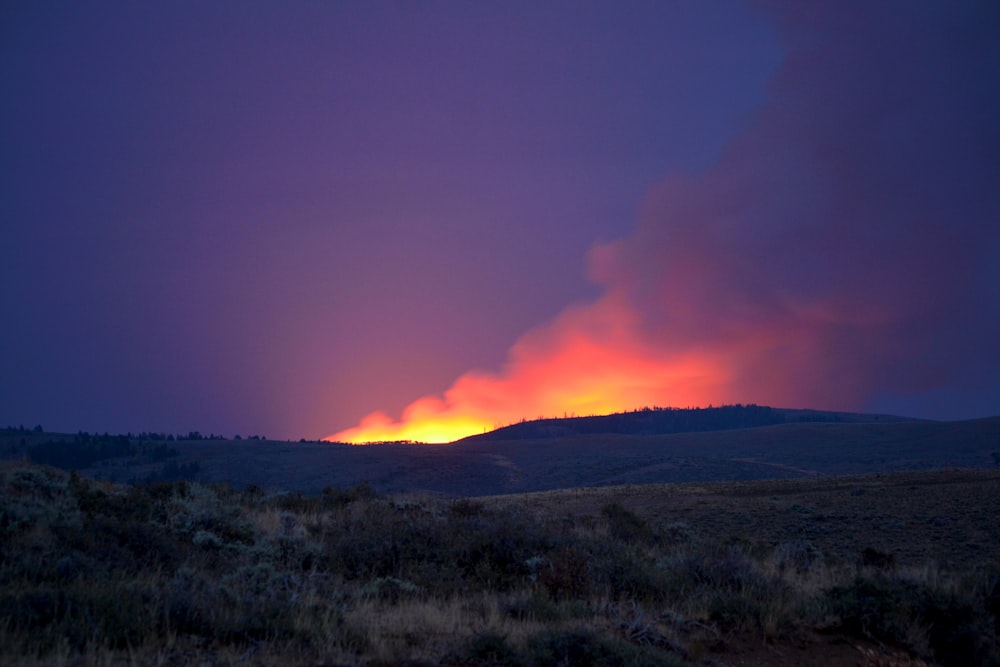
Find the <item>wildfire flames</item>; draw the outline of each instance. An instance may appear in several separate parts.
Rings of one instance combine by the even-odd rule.
[[[669,357],[637,342],[630,329],[631,318],[606,301],[594,305],[569,309],[550,325],[527,334],[512,348],[505,369],[499,374],[471,372],[461,376],[443,396],[427,396],[408,405],[398,423],[379,411],[368,415],[358,426],[330,436],[328,440],[355,443],[393,441],[448,442],[521,420],[526,417],[605,414],[647,405],[694,405],[710,402],[728,381],[723,368],[707,356],[693,352]]]

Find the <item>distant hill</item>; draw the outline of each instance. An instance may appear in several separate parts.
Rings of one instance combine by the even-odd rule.
[[[653,411],[571,420],[542,420],[566,428],[675,428],[676,432],[646,434],[569,431],[568,435],[523,436],[541,423],[528,423],[500,431],[504,439],[479,436],[447,445],[387,444],[358,447],[324,442],[288,442],[263,440],[183,439],[164,442],[138,437],[128,438],[127,451],[118,451],[120,436],[83,436],[0,429],[0,459],[23,459],[79,470],[81,474],[119,481],[163,481],[180,477],[229,484],[239,489],[254,484],[269,492],[298,491],[315,494],[325,487],[350,488],[366,480],[379,492],[427,492],[458,496],[480,496],[585,487],[694,482],[804,478],[955,468],[995,468],[1000,465],[1000,417],[954,422],[908,420],[887,416],[735,406],[698,410]],[[767,425],[736,427],[740,420],[781,420]]]
[[[598,416],[540,419],[506,426],[487,433],[470,436],[458,442],[530,440],[590,435],[633,435],[642,436],[729,430],[795,423],[895,423],[919,421],[914,419],[889,415],[807,410],[783,409],[754,405],[729,405],[704,408],[647,408],[635,411]]]

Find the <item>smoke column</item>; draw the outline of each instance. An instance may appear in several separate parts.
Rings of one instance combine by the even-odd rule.
[[[995,387],[1000,371],[1000,168],[999,4],[993,3],[764,3],[779,27],[788,55],[769,87],[767,102],[708,170],[696,175],[670,174],[649,194],[635,231],[623,240],[593,247],[588,258],[589,275],[604,291],[595,302],[573,306],[517,341],[499,373],[468,372],[443,394],[415,400],[397,421],[379,412],[330,439],[356,442],[408,439],[439,443],[524,418],[612,412],[650,405],[683,406],[740,402],[831,409],[862,409],[911,404],[943,415]]]

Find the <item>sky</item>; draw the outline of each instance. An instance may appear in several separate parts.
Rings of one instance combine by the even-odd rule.
[[[798,3],[786,0],[583,2],[15,2],[0,4],[0,424],[40,424],[57,431],[212,433],[310,439],[443,441],[526,418],[598,413],[643,407],[749,403],[958,419],[1000,414],[1000,39],[1000,6],[991,1]]]

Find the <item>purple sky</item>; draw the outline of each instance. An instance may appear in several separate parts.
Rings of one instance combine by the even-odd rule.
[[[837,3],[837,10],[801,10],[795,2],[405,3],[8,2],[0,6],[0,424],[42,424],[50,430],[208,432],[315,438],[352,426],[375,409],[395,417],[417,397],[441,395],[471,368],[504,373],[512,344],[564,331],[578,309],[594,318],[625,311],[636,317],[627,339],[651,355],[703,354],[733,370],[709,396],[749,403],[800,395],[811,407],[872,409],[945,419],[1000,414],[1000,47],[997,3]]]

